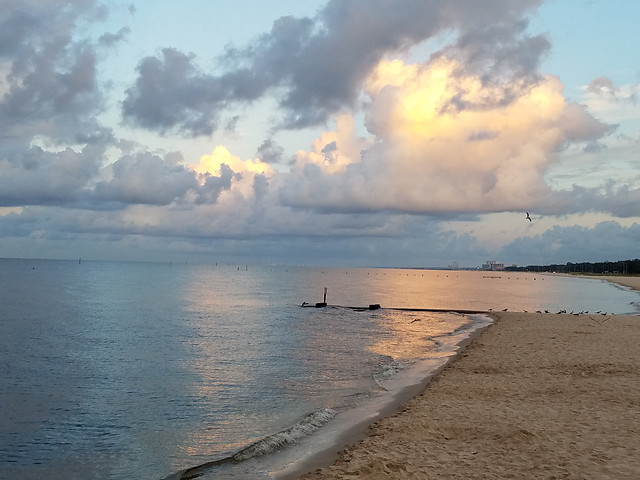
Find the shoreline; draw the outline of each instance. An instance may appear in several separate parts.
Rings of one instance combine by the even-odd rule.
[[[336,418],[340,426],[325,426],[325,432],[337,429],[327,440],[326,436],[318,445],[317,437],[306,437],[298,445],[313,445],[309,449],[316,452],[305,455],[304,459],[296,458],[295,448],[279,452],[280,457],[289,458],[285,468],[269,471],[272,476],[280,480],[294,480],[315,469],[327,466],[338,459],[341,450],[360,441],[370,434],[370,428],[372,424],[395,414],[410,400],[421,393],[433,379],[437,377],[461,352],[494,323],[495,317],[487,313],[476,315],[475,311],[470,317],[471,324],[476,325],[466,333],[458,333],[462,337],[451,347],[456,350],[451,355],[426,359],[412,368],[400,387],[392,388],[392,394],[374,399],[346,412],[340,412]]]
[[[361,478],[504,478],[524,475],[533,478],[635,478],[640,470],[640,401],[637,397],[637,379],[640,372],[640,317],[633,315],[616,316],[492,312],[494,323],[469,339],[469,343],[436,374],[422,391],[402,405],[398,411],[373,423],[368,430],[368,435],[335,455],[326,457],[324,466],[297,478],[305,480]],[[625,286],[640,291],[640,277],[589,276]]]
[[[606,281],[628,287],[636,291],[640,291],[640,276],[629,276],[607,275],[579,275],[584,278],[595,279]]]

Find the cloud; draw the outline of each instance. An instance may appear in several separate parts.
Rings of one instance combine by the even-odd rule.
[[[52,1],[44,3],[30,2],[9,8],[0,14],[1,35],[6,36],[1,43],[0,56],[5,62],[4,78],[0,77],[0,124],[6,136],[44,135],[61,142],[74,142],[78,131],[92,131],[96,129],[95,122],[91,116],[100,112],[102,97],[96,78],[97,53],[95,45],[87,41],[75,41],[72,34],[77,20],[85,15],[92,14],[92,2],[77,2],[70,4]]]
[[[361,153],[371,145],[371,140],[356,136],[354,119],[348,115],[342,115],[335,118],[336,130],[322,133],[320,137],[312,142],[312,152],[298,151],[295,156],[294,173],[300,172],[305,169],[307,174],[313,170],[309,166],[314,165],[318,167],[317,173],[323,172],[332,176],[333,179],[339,182],[341,177],[349,165],[360,162]]]
[[[0,206],[43,205],[54,205],[75,203],[81,199],[85,185],[98,171],[103,152],[102,148],[88,145],[80,152],[67,148],[58,152],[48,152],[39,147],[33,147],[22,152],[15,152],[7,159],[0,159]]]
[[[619,122],[627,120],[635,120],[637,124],[640,119],[640,83],[629,84],[617,87],[609,77],[600,77],[591,81],[584,89],[583,102],[589,109],[595,115],[609,122]]]
[[[423,64],[406,64],[400,60],[381,62],[369,78],[366,90],[370,98],[366,119],[367,128],[374,136],[359,154],[356,148],[347,153],[342,148],[345,140],[330,144],[336,138],[350,138],[355,142],[353,130],[339,123],[337,132],[326,132],[314,143],[312,152],[297,154],[297,176],[284,193],[287,203],[293,206],[322,208],[338,211],[392,210],[417,213],[456,212],[488,212],[542,208],[555,203],[556,195],[547,185],[544,176],[547,170],[557,159],[557,151],[569,143],[595,141],[610,132],[610,127],[596,120],[582,107],[564,100],[562,85],[556,77],[545,76],[526,89],[512,88],[513,83],[520,85],[520,75],[504,78],[503,84],[483,82],[474,72],[465,73],[465,67],[457,61],[439,56]],[[509,101],[492,104],[492,99],[500,99],[502,90],[518,94]],[[454,98],[465,108],[448,108]]]
[[[106,150],[114,140],[111,129],[100,124],[96,117],[103,109],[103,93],[96,77],[101,47],[76,34],[77,25],[86,20],[90,22],[101,20],[104,10],[91,1],[70,2],[51,0],[46,2],[31,1],[17,2],[3,2],[0,8],[0,129],[0,205],[50,205],[75,203],[83,197],[88,183],[99,171]]]
[[[128,27],[98,31],[106,10],[94,1],[28,0],[0,4],[0,235],[15,247],[20,241],[34,249],[71,244],[123,248],[264,256],[312,264],[314,255],[323,256],[322,262],[377,264],[445,265],[456,259],[465,265],[489,255],[473,234],[458,233],[444,222],[465,217],[471,223],[482,222],[485,213],[525,210],[556,217],[570,213],[603,211],[634,219],[640,198],[638,182],[620,158],[635,158],[639,138],[611,126],[621,110],[629,117],[637,114],[637,85],[616,86],[607,76],[593,80],[579,103],[566,101],[560,79],[540,72],[540,64],[551,47],[544,36],[528,34],[526,16],[542,2],[535,0],[409,0],[399,9],[395,0],[330,0],[311,18],[277,18],[269,31],[246,44],[226,48],[215,70],[205,66],[194,54],[167,47],[139,60],[133,82],[123,91],[116,91],[118,79],[101,80],[102,62],[133,34]],[[213,148],[206,138],[198,139],[198,154],[176,151],[174,133],[190,138],[246,129],[242,113],[271,106],[268,138],[248,147],[256,158],[241,158],[222,145]],[[566,227],[538,237],[508,244],[503,253],[523,255],[551,248],[560,255],[574,238],[594,232]],[[305,150],[286,150],[279,131],[318,125],[326,127]],[[610,225],[622,251],[637,238],[635,229]],[[108,107],[118,101],[125,126],[138,127],[149,132],[121,130]],[[430,40],[443,48],[420,60],[413,49]],[[549,179],[570,156],[575,170],[564,169],[564,186]],[[585,182],[585,166],[596,181]],[[155,147],[171,143],[170,151]]]
[[[113,47],[121,42],[131,33],[131,29],[128,27],[123,27],[116,33],[107,32],[100,36],[99,41],[100,44],[107,47]]]
[[[144,128],[155,129],[163,133],[174,128],[191,136],[210,135],[218,126],[219,111],[225,106],[227,95],[220,79],[201,74],[193,63],[193,56],[186,55],[172,48],[166,48],[162,50],[161,58],[149,57],[142,60],[138,67],[139,75],[134,86],[127,90],[122,109],[124,118]]]
[[[365,2],[330,2],[313,18],[283,17],[274,22],[272,30],[245,47],[228,47],[222,60],[226,70],[217,76],[198,69],[194,57],[172,49],[163,49],[161,57],[148,57],[141,61],[137,83],[129,89],[122,109],[127,120],[164,133],[174,129],[193,136],[212,134],[218,127],[222,115],[235,103],[253,101],[269,93],[277,94],[285,127],[295,128],[326,121],[328,116],[360,104],[363,88],[369,98],[365,102],[366,128],[372,135],[367,139],[356,137],[349,115],[337,114],[337,129],[316,139],[310,152],[297,152],[290,182],[281,186],[280,197],[288,207],[338,211],[390,210],[422,213],[474,211],[478,213],[537,207],[542,209],[567,196],[551,190],[543,177],[561,149],[580,142],[592,146],[612,129],[594,118],[583,106],[565,101],[559,79],[539,74],[540,61],[550,48],[544,36],[528,36],[522,15],[540,2],[488,2],[480,8],[475,2],[413,2],[404,9],[397,9],[391,1],[379,0],[374,7]],[[403,51],[448,29],[459,32],[454,41],[421,65],[382,60],[387,53]],[[266,142],[257,152],[269,162],[281,155]]]
[[[593,80],[589,84],[586,89],[588,93],[600,96],[602,95],[607,96],[615,94],[615,89],[613,83],[610,78],[604,77],[600,77]]]
[[[626,184],[615,184],[611,183],[607,185],[605,192],[600,191],[600,197],[597,202],[598,208],[604,206],[604,211],[609,211],[616,216],[622,218],[631,218],[639,216],[638,205],[640,205],[640,175],[633,178],[628,178]]]
[[[522,19],[511,18],[509,22],[486,23],[467,33],[463,34],[453,47],[445,50],[446,56],[455,58],[469,70],[482,73],[481,77],[484,83],[516,77],[522,79],[530,78],[533,84],[538,76],[540,62],[549,50],[551,46],[548,40],[542,35],[531,36],[527,34],[528,21]]]
[[[133,155],[125,155],[102,170],[101,175],[108,178],[97,183],[93,189],[92,200],[96,202],[116,202],[128,204],[168,205],[183,198],[188,192],[197,190],[198,186],[194,173],[175,161],[174,163],[158,156],[144,152]],[[178,160],[182,160],[180,155]]]
[[[525,12],[537,6],[541,2],[533,0],[508,1],[494,0],[483,2],[481,7],[473,0],[446,1],[442,0],[409,0],[400,9],[394,0],[354,0],[350,2],[332,0],[313,18],[281,17],[274,22],[271,30],[245,47],[228,47],[221,61],[225,69],[221,74],[207,73],[195,67],[193,57],[172,49],[164,49],[159,57],[147,57],[140,62],[136,83],[128,91],[123,106],[123,115],[131,123],[163,133],[174,130],[193,136],[212,134],[217,129],[222,111],[238,103],[253,102],[268,93],[277,95],[282,115],[281,126],[292,129],[322,124],[333,115],[357,106],[363,82],[387,53],[405,50],[452,28],[461,32],[458,52],[466,52],[466,59],[483,68],[485,80],[513,69],[527,75],[532,74],[548,44],[542,37],[526,37],[513,44],[514,35],[521,35],[527,23],[517,20]],[[491,51],[495,61],[483,64],[483,57]]]
[[[592,228],[577,225],[568,227],[556,226],[539,235],[517,239],[502,249],[501,254],[504,258],[517,258],[521,264],[543,264],[591,261],[614,261],[624,259],[637,258],[637,246],[640,241],[640,224],[635,223],[630,226],[625,227],[614,221],[600,222]]]
[[[197,202],[214,203],[218,201],[228,204],[231,209],[235,202],[242,203],[253,198],[256,189],[263,191],[267,186],[263,183],[275,173],[270,165],[259,159],[244,161],[233,155],[224,146],[217,146],[211,154],[202,156],[199,163],[190,165],[190,169],[197,173],[202,192]],[[256,176],[260,185],[255,186]]]
[[[284,148],[276,143],[271,139],[266,139],[258,148],[256,154],[257,158],[266,163],[271,164],[277,164],[283,162]]]

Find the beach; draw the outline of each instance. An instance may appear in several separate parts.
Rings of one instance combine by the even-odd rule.
[[[436,376],[420,394],[410,400],[395,414],[374,423],[365,438],[339,452],[332,465],[317,469],[300,477],[306,480],[368,478],[426,479],[445,478],[521,478],[636,479],[640,471],[640,317],[636,315],[530,313],[520,312],[495,312],[495,323],[486,329]],[[640,277],[599,277],[606,280],[640,290]]]

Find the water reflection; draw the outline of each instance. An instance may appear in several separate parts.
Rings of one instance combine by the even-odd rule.
[[[181,451],[190,456],[191,463],[234,451],[252,441],[274,433],[318,408],[344,408],[345,398],[352,398],[370,391],[374,384],[373,368],[381,355],[367,349],[382,330],[369,316],[341,308],[305,309],[296,304],[287,304],[293,297],[297,301],[318,282],[303,282],[298,272],[284,272],[280,275],[256,271],[239,272],[202,269],[184,290],[193,335],[189,342],[193,353],[188,360],[188,367],[195,377],[191,390],[195,409],[199,410],[200,425],[195,425]]]
[[[190,458],[191,463],[199,459],[210,460],[212,455],[232,452],[244,445],[255,421],[248,407],[253,401],[252,394],[260,380],[257,373],[260,363],[260,347],[266,327],[264,317],[255,314],[267,305],[266,296],[255,293],[260,291],[259,278],[229,269],[213,269],[209,267],[195,267],[191,282],[185,286],[184,292],[190,324],[194,332],[189,344],[193,353],[189,358],[189,368],[194,375],[191,394],[193,401],[190,406],[191,414],[197,413],[199,421],[195,422],[187,440],[179,449]]]
[[[183,289],[187,322],[191,333],[187,341],[190,355],[184,357],[184,369],[190,372],[191,382],[183,396],[187,398],[188,418],[181,427],[184,433],[174,469],[185,468],[235,452],[249,443],[292,425],[303,416],[320,408],[340,409],[358,403],[380,387],[378,379],[400,362],[451,355],[451,341],[437,337],[451,333],[470,322],[467,316],[419,311],[402,311],[389,308],[489,310],[534,310],[584,300],[580,288],[590,293],[592,304],[603,297],[597,288],[592,290],[579,283],[577,289],[565,278],[527,274],[488,274],[481,272],[453,272],[350,269],[282,269],[277,272],[256,268],[241,272],[231,268],[193,267]],[[328,288],[328,308],[299,308],[302,301],[320,301],[324,286]],[[384,309],[356,312],[343,306],[366,306],[378,302]]]
[[[451,313],[447,314],[415,311],[408,312],[402,311],[386,310],[383,318],[385,327],[389,330],[388,334],[371,346],[371,350],[381,355],[385,355],[400,361],[404,361],[427,357],[432,358],[440,356],[449,356],[451,352],[440,352],[437,347],[439,343],[437,336],[448,334],[469,323],[469,318],[461,315]]]

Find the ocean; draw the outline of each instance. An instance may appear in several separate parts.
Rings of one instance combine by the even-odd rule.
[[[640,293],[601,280],[531,273],[230,265],[0,259],[0,477],[26,479],[123,479],[236,478],[241,479],[286,478],[352,430],[357,429],[420,386],[458,350],[458,345],[492,320],[486,315],[453,311],[586,311],[595,316],[640,312]],[[326,307],[315,308],[316,303],[323,302],[326,288]]]

